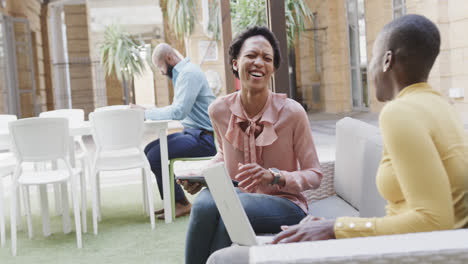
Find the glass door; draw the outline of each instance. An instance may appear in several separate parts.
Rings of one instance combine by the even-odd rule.
[[[1,105],[0,110],[1,114],[5,114],[10,113],[9,108],[9,96],[8,92],[9,82],[8,78],[9,74],[7,72],[6,48],[5,33],[5,26],[4,19],[3,15],[0,15],[0,103]]]
[[[367,52],[366,35],[365,12],[364,0],[347,0],[347,7],[348,37],[349,45],[350,67],[352,99],[352,105],[354,109],[367,109],[369,105],[367,77]]]
[[[21,18],[14,18],[6,16],[2,16],[2,31],[0,39],[0,48],[2,52],[0,54],[0,76],[5,80],[2,84],[3,110],[5,113],[18,115],[18,118],[36,116],[38,112],[36,105],[36,86],[35,73],[32,49],[31,33],[27,19]]]

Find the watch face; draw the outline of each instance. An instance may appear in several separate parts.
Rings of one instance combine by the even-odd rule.
[[[274,173],[281,173],[279,172],[281,171],[276,168],[270,168],[270,170]]]

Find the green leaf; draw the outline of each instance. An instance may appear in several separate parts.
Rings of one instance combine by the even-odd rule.
[[[130,34],[122,30],[119,25],[111,25],[106,28],[104,34],[104,41],[99,47],[101,62],[105,69],[106,69],[107,75],[111,75],[113,71],[121,82],[125,79],[131,80],[134,74],[142,74],[145,70],[144,64],[140,54],[141,47]]]

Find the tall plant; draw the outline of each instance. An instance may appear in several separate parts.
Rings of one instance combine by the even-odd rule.
[[[286,4],[285,9],[287,33],[288,46],[290,47],[294,46],[297,35],[298,40],[301,36],[301,32],[305,31],[305,26],[307,19],[310,23],[312,20],[313,14],[307,5],[303,0],[287,0],[285,4]]]
[[[246,29],[246,28],[254,25],[263,26],[267,24],[266,15],[265,0],[231,0],[231,13],[233,29],[233,33],[236,34]],[[287,37],[288,45],[290,48],[294,46],[296,40],[296,36],[300,38],[301,34],[305,29],[305,24],[307,20],[311,21],[313,14],[306,4],[304,0],[285,0],[286,24]]]
[[[167,9],[169,20],[169,26],[173,29],[175,34],[177,38],[182,39],[190,36],[193,32],[194,26],[196,20],[195,5],[193,0],[167,0]]]
[[[133,83],[134,76],[142,74],[145,70],[144,58],[141,57],[141,52],[144,48],[144,45],[139,45],[135,39],[128,33],[122,30],[120,26],[116,24],[108,25],[104,32],[104,40],[100,46],[99,49],[101,57],[101,64],[105,67],[107,75],[109,76],[113,73],[115,73],[117,77],[123,84],[125,99],[125,103],[128,104],[129,93],[128,84],[127,82]]]
[[[248,27],[256,25],[263,26],[267,24],[266,17],[266,8],[265,0],[230,0],[231,13],[233,32],[235,35]],[[170,25],[179,39],[184,39],[188,37],[192,34],[196,20],[195,5],[193,0],[167,0],[167,8]],[[286,20],[288,44],[290,48],[294,45],[296,38],[301,36],[301,32],[305,31],[305,24],[307,20],[311,21],[313,14],[305,2],[305,0],[285,0]],[[213,38],[219,41],[220,29],[220,20],[215,12],[219,12],[219,3],[216,1],[227,1],[225,0],[215,0],[215,3],[211,6],[210,13],[210,27],[215,33]]]

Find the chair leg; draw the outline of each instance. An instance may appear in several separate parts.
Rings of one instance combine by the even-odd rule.
[[[16,256],[17,250],[17,221],[17,201],[16,201],[18,197],[17,194],[17,184],[13,182],[11,185],[11,200],[10,213],[11,233],[11,239],[12,246],[11,248],[13,257],[14,256]]]
[[[143,210],[145,214],[145,215],[149,215],[150,211],[149,213],[148,207],[147,198],[148,195],[146,189],[146,180],[144,168],[141,169],[142,181],[142,185],[143,203]]]
[[[67,182],[61,184],[62,206],[62,218],[63,230],[64,234],[67,234],[71,232],[70,218],[70,214],[68,198],[68,189]]]
[[[93,226],[93,230],[95,235],[99,234],[98,233],[98,213],[97,206],[98,208],[97,199],[97,190],[98,186],[97,185],[97,176],[98,172],[95,172],[93,169],[92,172],[90,176],[91,187],[92,195],[92,210]]]
[[[145,170],[144,176],[146,179],[147,198],[149,211],[150,220],[151,224],[151,228],[154,229],[155,227],[155,216],[153,212],[154,212],[153,195],[153,193],[150,175],[150,170],[148,166],[147,165],[144,169],[144,172]]]
[[[98,221],[100,222],[102,220],[101,207],[101,202],[100,179],[100,174],[99,171],[96,175],[96,183],[97,199]]]
[[[60,184],[56,183],[54,185],[53,183],[54,192],[55,210],[56,217],[62,214],[61,198],[60,189]],[[53,161],[52,164],[52,169],[55,170],[58,168],[57,161]]]
[[[77,246],[78,248],[82,248],[82,237],[81,224],[80,217],[79,198],[77,188],[77,183],[74,175],[72,175],[71,181],[72,201],[74,212],[75,224],[76,232]]]
[[[0,242],[2,247],[5,245],[6,241],[5,219],[4,208],[4,198],[3,181],[3,177],[0,176]]]
[[[62,214],[61,201],[60,189],[60,185],[58,184],[53,184],[54,192],[55,211],[55,215],[58,216]]]
[[[30,199],[29,192],[29,186],[25,185],[27,186],[20,186],[18,187],[23,189],[23,197],[25,209],[25,211],[27,222],[28,235],[31,240],[33,236],[33,231],[31,217]]]
[[[22,216],[25,216],[25,212],[22,213],[21,206],[21,197],[23,193],[23,189],[19,188],[16,193],[16,214],[17,214],[16,219],[18,220],[17,223],[17,228],[18,230],[22,230],[22,220],[21,222]],[[25,189],[29,191],[29,188]]]
[[[171,212],[172,220],[175,221],[175,191],[174,180],[175,182],[174,173],[174,162],[172,161],[170,161],[169,170],[169,175],[170,189],[171,207]]]
[[[87,211],[86,213],[87,207],[87,198],[86,181],[85,168],[86,168],[84,159],[83,161],[82,159],[82,166],[83,170],[80,174],[80,180],[81,200],[81,206],[82,228],[84,233],[87,233]]]
[[[49,210],[48,201],[47,186],[45,185],[38,185],[39,189],[41,206],[42,223],[44,236],[48,237],[51,233],[50,228],[50,221]],[[29,214],[28,218],[30,218],[30,207],[28,215]]]

